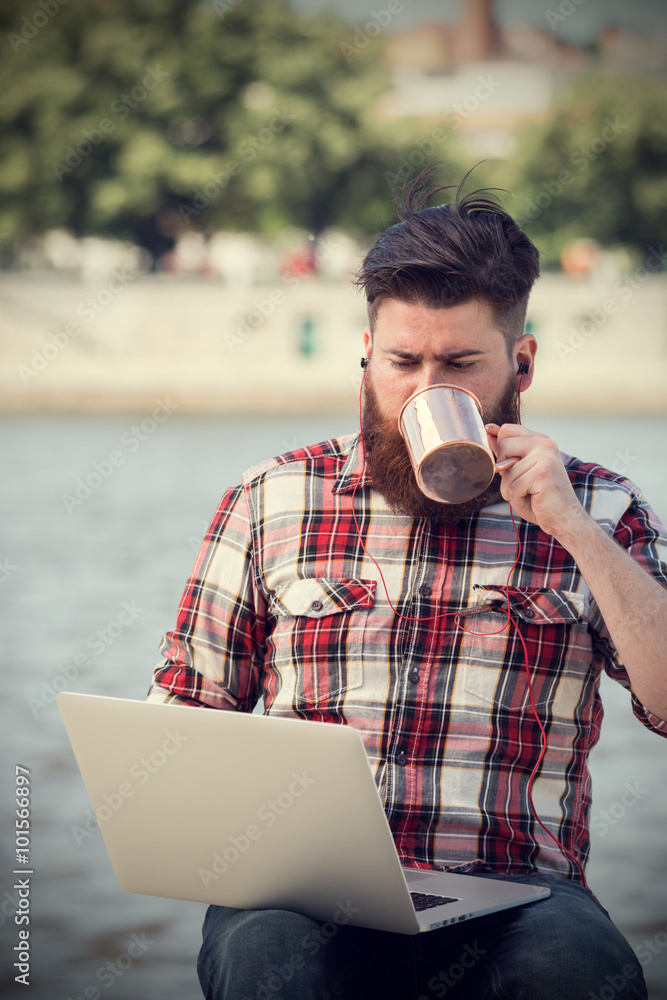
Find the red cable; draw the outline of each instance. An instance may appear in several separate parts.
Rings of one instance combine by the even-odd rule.
[[[529,668],[527,647],[523,636],[515,621],[510,614],[510,619],[522,644],[524,655],[524,664],[526,671],[531,707],[542,737],[542,743],[540,753],[529,778],[527,792],[531,808],[538,823],[563,853],[573,861],[579,870],[584,887],[588,888],[583,868],[579,861],[544,824],[538,814],[532,796],[532,786],[538,770],[547,751],[547,736],[543,725],[540,719],[534,702],[531,677]]]
[[[480,632],[469,629],[461,624],[459,612],[444,612],[436,616],[416,617],[402,615],[392,604],[384,576],[378,563],[368,550],[363,540],[357,519],[354,503],[356,492],[364,472],[366,463],[362,424],[362,395],[365,376],[365,371],[360,385],[359,404],[359,417],[360,435],[363,457],[362,472],[355,485],[352,495],[352,512],[357,532],[363,551],[372,561],[379,572],[389,605],[396,616],[405,620],[417,622],[432,621],[453,615],[456,627],[467,634],[479,636],[500,634],[507,629],[511,622],[522,644],[524,655],[524,665],[526,672],[530,702],[534,717],[540,730],[542,739],[540,753],[528,780],[527,793],[534,818],[563,853],[575,863],[580,874],[584,887],[588,888],[583,868],[579,861],[548,829],[540,818],[535,807],[532,794],[532,787],[538,771],[546,753],[548,742],[546,732],[537,712],[534,700],[527,647],[523,636],[511,613],[509,593],[510,579],[520,559],[522,548],[521,539],[514,517],[513,508],[509,506],[512,523],[517,537],[517,554],[508,574],[504,589],[506,594],[507,612],[505,624],[498,630],[491,632]],[[517,417],[521,425],[520,397],[523,374],[519,377]]]

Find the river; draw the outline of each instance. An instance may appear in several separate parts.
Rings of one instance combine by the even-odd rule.
[[[99,833],[84,827],[89,805],[56,707],[47,700],[52,680],[84,653],[90,661],[69,686],[76,691],[144,698],[162,633],[173,626],[177,604],[204,529],[226,487],[237,482],[242,470],[273,454],[354,429],[354,417],[252,417],[182,416],[167,407],[156,414],[92,415],[26,414],[0,417],[0,596],[2,600],[2,677],[6,691],[1,778],[3,829],[0,920],[3,940],[3,995],[29,996],[34,1000],[65,1000],[109,991],[114,1000],[196,1000],[201,996],[194,971],[204,906],[127,894],[118,887]],[[667,744],[644,729],[632,716],[627,693],[612,681],[604,684],[606,712],[602,738],[591,759],[594,785],[592,858],[587,872],[591,886],[641,956],[653,1000],[667,1000]],[[553,436],[563,450],[622,472],[640,484],[663,520],[667,519],[667,419],[551,416],[524,414],[524,422]],[[13,922],[13,788],[15,764],[29,768],[32,790],[31,990],[25,994],[13,982],[11,950],[19,931]],[[144,942],[125,969],[107,970],[138,939]]]

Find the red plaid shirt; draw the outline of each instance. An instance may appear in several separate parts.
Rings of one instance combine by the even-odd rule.
[[[416,867],[452,867],[481,861],[497,872],[553,871],[578,879],[578,871],[537,824],[527,797],[527,781],[540,753],[541,736],[530,705],[523,649],[513,626],[490,636],[505,623],[507,577],[518,546],[507,503],[500,500],[452,527],[392,513],[361,469],[357,435],[283,454],[246,474],[242,485],[227,492],[211,522],[183,596],[176,629],[165,636],[160,647],[166,659],[156,669],[149,699],[251,711],[262,696],[267,714],[352,725],[361,733],[402,862]],[[597,686],[603,669],[629,689],[629,680],[586,583],[568,552],[535,526],[516,517],[523,550],[508,587],[511,612],[527,643],[535,705],[548,735],[548,749],[533,786],[534,805],[545,826],[585,865],[589,849],[590,778],[586,758],[597,740],[603,711]],[[573,487],[588,512],[660,582],[667,585],[667,538],[664,529],[633,483],[604,469],[563,456]],[[393,606],[403,615],[416,619],[457,611],[470,632],[457,628],[453,615],[434,621],[410,621],[393,614],[375,564],[363,551],[352,514],[353,500],[365,545],[381,567]],[[667,723],[647,711],[633,695],[633,711],[648,728],[667,736]],[[627,629],[642,629],[642,621],[627,621]]]

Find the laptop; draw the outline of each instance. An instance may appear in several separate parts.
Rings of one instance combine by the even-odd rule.
[[[57,702],[119,885],[131,892],[245,909],[285,908],[315,919],[406,934],[426,931],[545,898],[549,888],[402,867],[359,732],[349,726],[61,691]]]

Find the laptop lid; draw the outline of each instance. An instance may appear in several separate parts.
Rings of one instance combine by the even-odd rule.
[[[287,908],[317,919],[409,934],[548,895],[547,889],[452,875],[431,875],[418,891],[447,893],[457,901],[417,916],[359,732],[348,726],[64,692],[56,699],[118,881],[126,891],[242,908]],[[474,882],[488,889],[472,908],[466,898]]]

